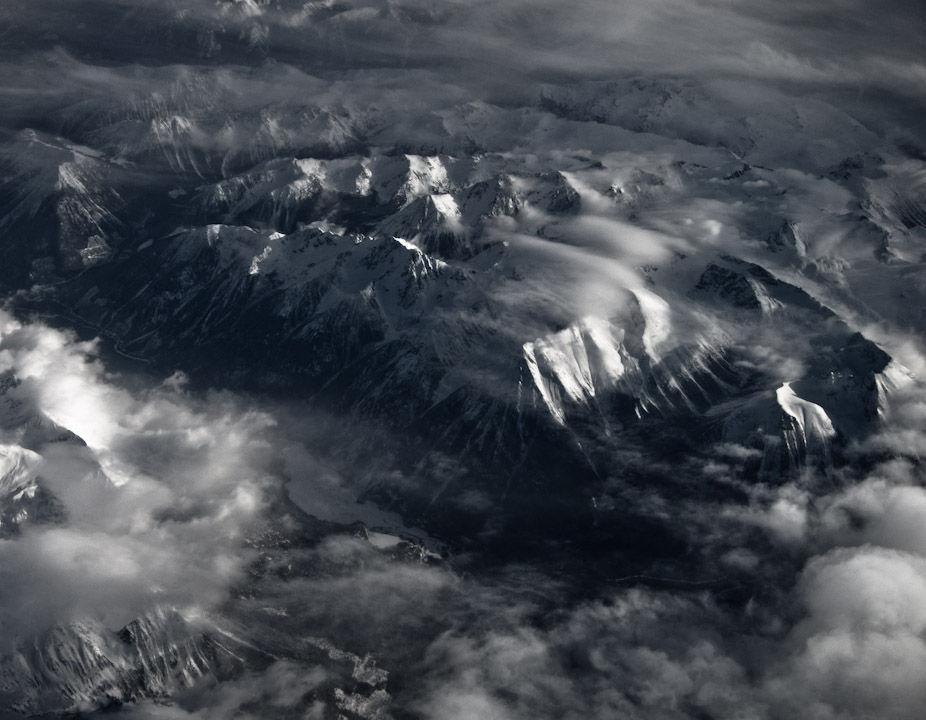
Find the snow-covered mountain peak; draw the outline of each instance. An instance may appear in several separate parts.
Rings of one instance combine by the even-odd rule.
[[[0,495],[5,495],[12,490],[22,488],[32,480],[36,469],[41,460],[41,455],[17,445],[0,445]]]
[[[823,440],[834,437],[836,432],[831,421],[822,407],[798,397],[791,387],[791,383],[787,382],[776,390],[776,400],[781,409],[796,422],[799,432],[805,437],[814,441]]]

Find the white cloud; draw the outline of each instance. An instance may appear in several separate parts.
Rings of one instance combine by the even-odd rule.
[[[23,430],[45,421],[51,429],[45,440],[32,440],[40,457],[34,474],[64,504],[65,525],[29,525],[19,537],[0,541],[0,565],[6,600],[0,608],[0,623],[23,634],[84,616],[100,617],[115,629],[157,603],[192,611],[221,601],[230,584],[239,579],[251,556],[243,545],[246,529],[265,506],[264,491],[268,483],[270,416],[241,408],[232,397],[215,393],[197,399],[170,382],[128,391],[95,360],[93,344],[76,342],[69,334],[36,324],[23,325],[2,314],[0,353],[4,370],[19,379],[19,384],[6,390],[6,397],[32,410],[22,423],[6,428],[6,443],[23,441]],[[77,441],[59,442],[50,421],[86,440],[86,446]]]

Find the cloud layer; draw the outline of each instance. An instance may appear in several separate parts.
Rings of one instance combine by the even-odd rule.
[[[64,504],[65,523],[26,527],[20,537],[0,541],[4,592],[2,624],[25,635],[85,616],[99,618],[115,630],[157,604],[176,606],[192,614],[219,601],[244,571],[250,556],[243,543],[247,527],[263,510],[270,447],[266,436],[273,424],[269,416],[243,409],[233,398],[219,394],[194,400],[175,377],[160,385],[146,383],[132,390],[116,385],[96,358],[93,344],[77,342],[68,334],[40,325],[19,323],[4,313],[0,327],[0,367],[19,382],[5,392],[4,400],[29,409],[21,421],[6,427],[4,441],[11,447],[26,441],[41,458],[29,473]],[[29,440],[28,428],[39,422],[52,427],[48,441]],[[56,443],[54,427],[68,430],[80,438]]]

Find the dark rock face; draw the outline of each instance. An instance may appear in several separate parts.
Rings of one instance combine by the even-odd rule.
[[[799,258],[805,257],[807,250],[805,241],[802,239],[800,230],[793,224],[786,219],[778,229],[767,236],[766,241],[770,251],[775,253],[784,252],[792,253]]]
[[[696,290],[713,293],[720,298],[729,302],[736,307],[752,310],[759,310],[763,307],[758,295],[756,286],[745,276],[730,269],[721,267],[712,263],[705,270],[695,287]]]

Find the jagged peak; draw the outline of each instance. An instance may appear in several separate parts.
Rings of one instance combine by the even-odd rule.
[[[707,417],[722,417],[722,437],[724,441],[759,451],[754,469],[761,478],[781,482],[797,476],[808,465],[828,467],[833,463],[833,444],[838,434],[831,418],[821,406],[799,396],[792,387],[793,382],[784,382],[772,390],[760,391],[745,399],[711,408]]]
[[[41,461],[41,457],[38,453],[16,445],[0,444],[0,494],[4,494],[22,486],[31,481],[38,465]]]
[[[795,254],[800,258],[805,258],[807,254],[807,246],[802,229],[799,224],[784,219],[778,228],[766,236],[765,241],[766,245],[770,251],[774,253],[785,252],[791,252]]]

